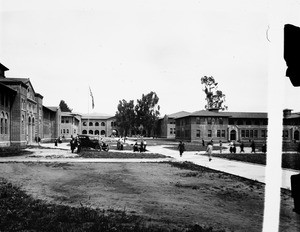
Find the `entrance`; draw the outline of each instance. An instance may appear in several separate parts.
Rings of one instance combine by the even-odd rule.
[[[236,139],[236,131],[235,130],[231,130],[230,135],[230,139],[231,141],[235,141]]]

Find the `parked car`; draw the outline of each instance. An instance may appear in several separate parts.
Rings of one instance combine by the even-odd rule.
[[[78,151],[79,153],[82,148],[92,148],[97,150],[101,150],[102,145],[102,141],[97,137],[96,136],[84,135],[78,135]]]

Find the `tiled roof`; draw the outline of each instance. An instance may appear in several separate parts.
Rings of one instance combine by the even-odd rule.
[[[240,118],[267,118],[267,113],[253,112],[217,112],[205,110],[200,110],[180,117],[198,116],[215,117],[223,117]]]
[[[185,111],[181,111],[179,112],[168,115],[166,115],[170,118],[174,118],[183,117],[192,113]]]
[[[115,116],[110,115],[100,114],[83,114],[82,117],[82,119],[94,119],[105,120],[113,117]]]
[[[223,114],[230,116],[228,117],[237,118],[268,118],[268,114],[263,112],[223,112]]]
[[[54,112],[56,112],[58,108],[59,107],[54,107],[42,106]]]
[[[4,84],[3,85],[0,81],[0,87],[4,88],[14,93],[17,93],[17,91]]]

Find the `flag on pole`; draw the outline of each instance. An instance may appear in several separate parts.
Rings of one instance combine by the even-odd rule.
[[[94,98],[90,87],[89,86],[90,94],[90,95],[92,99],[92,109],[94,109]]]

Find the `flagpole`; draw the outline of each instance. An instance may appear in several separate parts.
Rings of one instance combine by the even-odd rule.
[[[89,134],[89,99],[90,95],[89,97],[90,93],[90,88],[89,86],[88,99],[88,120],[87,125],[88,123],[87,127],[88,125],[87,129],[88,127],[87,132],[88,136]]]

